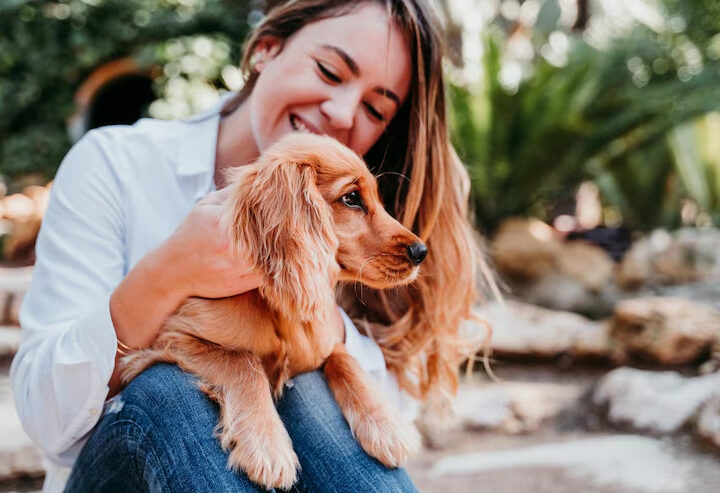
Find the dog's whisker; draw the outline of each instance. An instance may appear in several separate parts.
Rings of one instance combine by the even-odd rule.
[[[362,275],[362,271],[365,266],[378,255],[372,255],[365,260],[361,265],[358,271],[358,275],[354,285],[354,289],[356,297],[358,297],[363,305],[366,305],[364,301],[364,295],[362,289],[362,281],[361,283]],[[357,292],[357,284],[359,283],[361,287],[360,294],[359,298]]]
[[[362,283],[358,280],[357,279],[353,281],[353,286],[355,297],[360,300],[361,303],[365,306],[367,306],[363,299],[364,297],[362,290]],[[357,289],[358,283],[360,286],[360,294],[358,294]]]
[[[376,180],[378,180],[385,175],[396,175],[406,180],[410,183],[412,183],[412,179],[408,177],[404,174],[399,172],[391,171],[385,171],[375,176]]]

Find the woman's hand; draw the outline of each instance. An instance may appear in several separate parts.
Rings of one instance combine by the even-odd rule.
[[[247,258],[233,253],[230,239],[224,235],[219,225],[224,203],[229,197],[233,187],[227,187],[210,194],[196,204],[183,222],[160,248],[162,253],[160,257],[165,264],[175,284],[178,294],[182,299],[192,296],[211,298],[218,298],[236,295],[257,288],[261,280],[260,276],[252,272],[252,266]]]
[[[184,299],[190,296],[213,298],[236,295],[259,287],[260,277],[252,272],[248,261],[233,254],[229,239],[224,236],[219,225],[224,202],[229,196],[231,189],[224,189],[210,194],[197,204],[182,223],[165,242],[151,251],[136,264],[116,288],[110,298],[110,313],[118,339],[128,346],[135,348],[150,347],[165,319],[172,314]],[[109,383],[110,391],[108,398],[120,390],[120,376],[117,353],[115,369]]]

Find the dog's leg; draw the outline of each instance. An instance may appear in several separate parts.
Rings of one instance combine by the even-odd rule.
[[[415,426],[403,417],[398,410],[373,388],[368,377],[354,358],[347,353],[343,344],[337,344],[325,364],[324,371],[329,386],[350,427],[353,434],[365,451],[388,467],[398,467],[420,448],[420,436]]]
[[[142,349],[129,354],[121,359],[122,370],[121,379],[123,385],[126,385],[143,371],[157,363],[165,362],[166,363],[177,363],[171,354],[155,349]]]
[[[292,441],[277,412],[271,395],[270,384],[259,358],[251,353],[226,351],[230,353],[229,361],[222,363],[218,370],[219,374],[212,376],[204,375],[214,391],[218,394],[221,408],[221,416],[217,431],[223,450],[231,450],[227,464],[231,469],[244,471],[251,480],[267,488],[289,489],[295,481],[299,462],[292,446]],[[214,374],[215,369],[208,369]]]
[[[220,405],[220,419],[215,432],[224,450],[229,451],[228,468],[245,472],[251,480],[267,488],[289,489],[295,483],[299,462],[293,449],[291,440],[276,410],[271,394],[270,383],[259,358],[250,352],[229,350],[215,344],[202,341],[190,335],[170,332],[161,334],[149,352],[136,358],[133,372],[145,362],[149,366],[158,361],[175,362],[184,370],[199,378],[198,387]]]

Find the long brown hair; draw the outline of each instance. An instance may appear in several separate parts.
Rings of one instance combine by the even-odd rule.
[[[486,338],[479,341],[461,333],[461,322],[473,318],[472,307],[479,297],[479,265],[486,281],[493,285],[480,253],[479,240],[469,220],[468,199],[470,190],[468,173],[453,150],[448,136],[445,93],[442,68],[444,45],[440,23],[426,0],[290,0],[276,2],[250,35],[242,62],[246,85],[223,108],[223,115],[233,112],[252,92],[258,75],[253,69],[251,59],[260,40],[267,36],[285,39],[310,22],[347,13],[365,1],[374,1],[386,7],[390,17],[406,38],[413,63],[410,91],[406,100],[382,136],[364,157],[372,172],[377,175],[383,200],[388,211],[427,243],[429,252],[417,280],[409,286],[389,291],[376,291],[365,287],[345,286],[340,294],[339,302],[360,328],[380,345],[389,369],[395,373],[401,387],[415,397],[425,398],[431,395],[443,408],[457,391],[459,365],[466,358],[473,357]]]

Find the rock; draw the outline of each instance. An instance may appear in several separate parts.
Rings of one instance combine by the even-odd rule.
[[[626,289],[634,289],[646,284],[676,284],[720,277],[720,231],[716,229],[685,228],[672,233],[662,230],[655,230],[650,235],[635,242],[622,261],[617,276],[619,284]]]
[[[624,367],[610,372],[600,380],[593,394],[593,400],[596,405],[608,406],[608,419],[617,424],[631,425],[636,428],[659,433],[669,433],[677,431],[693,417],[704,403],[720,390],[720,372],[698,377],[684,377],[676,372],[653,372]]]
[[[52,183],[45,186],[32,185],[23,189],[22,193],[32,201],[34,205],[34,214],[43,217],[46,211]]]
[[[711,306],[720,312],[720,282],[716,279],[710,279],[692,283],[688,283],[676,285],[663,285],[653,286],[647,291],[647,295],[679,297],[689,299],[695,302]],[[636,292],[634,297],[638,297]]]
[[[19,347],[21,336],[20,338],[21,331],[16,327],[0,326],[0,359],[13,357]]]
[[[508,395],[497,387],[489,386],[478,388],[467,385],[460,385],[455,403],[457,416],[464,427],[473,429],[498,428],[510,419],[512,414]]]
[[[677,365],[691,363],[707,352],[714,343],[720,339],[720,312],[706,305],[696,303],[687,299],[670,297],[651,297],[624,300],[616,306],[614,315],[610,323],[610,336],[616,344],[615,349],[618,357],[623,358],[627,355],[666,365]]]
[[[513,295],[527,302],[561,310],[568,310],[586,314],[598,318],[608,316],[618,297],[614,279],[615,264],[605,251],[594,245],[580,240],[564,242],[557,232],[541,221],[512,218],[502,224],[492,244],[492,259],[499,273],[507,282]]]
[[[553,357],[564,353],[580,357],[607,357],[610,352],[610,345],[606,323],[594,321],[573,313],[551,310],[507,299],[504,307],[495,301],[479,307],[480,314],[493,326],[491,345],[493,352],[500,355]]]
[[[557,264],[560,271],[568,277],[576,280],[586,289],[596,293],[601,291],[613,282],[615,264],[605,251],[594,245],[581,241],[571,241],[563,244],[561,249],[558,253]]]
[[[29,186],[24,189],[22,194],[14,194],[3,198],[0,202],[0,216],[6,223],[4,227],[6,237],[3,242],[3,258],[12,262],[28,265],[34,263],[34,245],[48,202],[50,185],[46,186]],[[10,225],[6,226],[9,220]]]
[[[0,267],[0,293],[13,293],[24,294],[29,287],[32,277],[34,271],[34,267],[31,266],[27,267],[5,268]]]
[[[704,470],[698,474],[692,461],[675,453],[663,440],[635,435],[601,435],[559,440],[547,440],[543,442],[450,454],[427,465],[423,472],[413,468],[411,472],[423,491],[430,493],[454,491],[490,491],[497,493],[537,492],[542,493],[677,493],[717,491],[717,480],[696,487],[696,477],[705,475]],[[709,459],[705,465],[712,467],[717,463]]]
[[[11,220],[28,217],[34,215],[35,211],[35,204],[31,198],[23,194],[18,193],[7,196],[2,199],[2,208],[3,216]]]
[[[42,455],[23,430],[16,414],[12,397],[10,390],[9,377],[2,375],[0,379],[0,438],[0,481],[21,477],[36,477],[44,475],[44,469],[42,465]]]
[[[556,268],[557,252],[561,246],[559,234],[544,222],[534,219],[528,220],[517,218],[512,218],[503,222],[495,236],[491,248],[494,265],[503,274],[515,279],[524,280],[535,280],[545,275]]]
[[[0,325],[19,325],[19,313],[22,301],[31,281],[33,271],[33,267],[20,267],[18,268],[0,268]]]
[[[717,447],[720,447],[720,392],[718,392],[703,406],[698,417],[696,430],[699,435]]]
[[[596,291],[585,286],[581,281],[556,270],[535,282],[523,285],[508,283],[514,296],[528,303],[543,306],[555,310],[565,311],[577,313],[596,319],[606,318],[610,316],[615,305],[621,297],[613,282],[609,281],[603,290]]]
[[[34,250],[35,242],[41,226],[41,218],[37,216],[30,217],[16,220],[13,224],[12,231],[8,238],[3,245],[3,258],[11,262],[19,263],[23,265],[30,265],[34,263]]]
[[[465,384],[460,387],[456,402],[456,411],[462,425],[470,429],[492,429],[508,433],[525,433],[537,431],[541,425],[576,404],[584,390],[583,386],[543,382],[499,382],[478,387]]]

